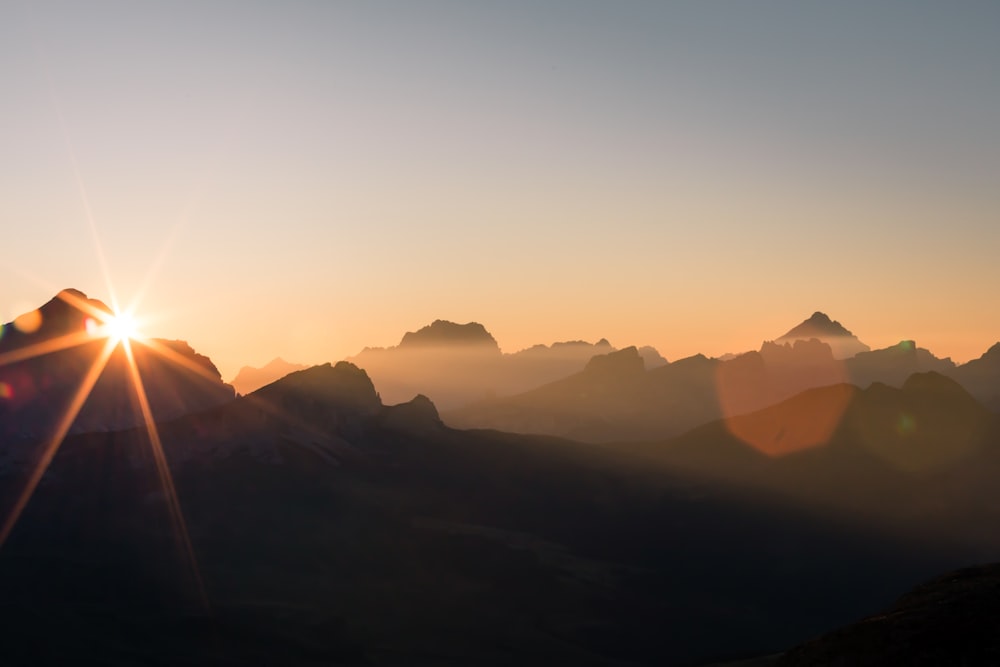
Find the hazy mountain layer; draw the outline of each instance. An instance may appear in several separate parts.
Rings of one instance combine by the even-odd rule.
[[[730,417],[761,409],[809,389],[848,382],[864,389],[876,383],[899,387],[914,373],[933,371],[955,378],[987,406],[1000,410],[1000,344],[981,358],[958,367],[949,359],[939,359],[910,340],[882,350],[861,352],[846,361],[835,358],[829,345],[814,338],[781,344],[765,342],[759,351],[740,354],[726,360],[708,359],[700,355],[643,372],[633,347],[606,357],[619,360],[625,367],[621,372],[603,373],[598,366],[589,365],[584,371],[518,395],[483,399],[459,409],[444,412],[444,421],[457,428],[489,428],[514,432],[547,434],[594,442],[666,438],[723,416]],[[623,362],[627,355],[633,362]]]
[[[365,369],[372,378],[382,398],[389,403],[407,401],[420,393],[427,396],[443,409],[450,409],[489,397],[518,393],[581,371],[593,356],[614,351],[613,347],[603,339],[594,344],[583,341],[558,342],[551,345],[537,345],[512,354],[503,354],[493,336],[479,323],[460,324],[439,320],[415,332],[406,333],[398,346],[387,348],[368,348],[347,360]],[[667,363],[653,348],[645,347],[641,352],[651,367]]]

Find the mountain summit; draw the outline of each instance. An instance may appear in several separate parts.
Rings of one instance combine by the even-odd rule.
[[[825,313],[817,311],[809,318],[793,328],[773,342],[781,344],[788,342],[792,343],[797,340],[805,340],[816,339],[831,346],[834,358],[843,359],[852,357],[860,352],[870,351],[870,347],[859,340],[856,336],[837,321],[829,318]]]
[[[499,347],[496,341],[483,325],[476,322],[472,322],[465,324],[459,324],[443,320],[436,320],[430,325],[424,327],[415,332],[407,332],[403,337],[399,345],[400,348],[432,346],[479,345],[494,348],[499,353]]]
[[[74,398],[93,368],[100,368],[68,432],[105,431],[134,427],[145,423],[141,412],[137,409],[132,366],[141,379],[151,412],[158,421],[208,409],[233,399],[233,388],[223,382],[214,363],[184,341],[147,338],[133,340],[131,361],[121,345],[117,345],[100,360],[107,338],[92,330],[91,314],[113,312],[104,304],[75,289],[65,289],[35,311],[31,311],[0,327],[0,439],[32,441],[51,435],[62,416],[69,413]]]

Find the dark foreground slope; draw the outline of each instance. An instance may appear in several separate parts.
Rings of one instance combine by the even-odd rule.
[[[777,667],[830,667],[834,665],[854,665],[858,667],[880,667],[890,665],[932,666],[945,665],[961,665],[969,667],[1000,665],[1000,564],[955,570],[911,590],[885,611],[796,647],[774,661]]]
[[[427,399],[384,408],[363,370],[343,363],[301,371],[215,410],[162,425],[160,430],[198,567],[189,564],[143,430],[83,435],[67,440],[7,543],[0,550],[0,628],[5,664],[385,664],[418,665],[515,664],[685,664],[779,650],[882,607],[915,582],[978,557],[977,549],[928,536],[932,544],[889,537],[864,522],[835,519],[759,491],[739,492],[660,467],[620,450],[546,438],[447,429]],[[0,508],[9,509],[28,471],[25,462],[0,469]]]

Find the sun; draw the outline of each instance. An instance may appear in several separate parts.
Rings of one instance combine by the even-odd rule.
[[[130,313],[126,312],[122,312],[109,318],[105,324],[107,336],[116,342],[125,341],[129,341],[138,336],[136,321]]]

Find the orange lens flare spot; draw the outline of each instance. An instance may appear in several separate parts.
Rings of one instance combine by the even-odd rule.
[[[42,313],[38,310],[33,310],[17,317],[12,324],[21,332],[27,334],[33,333],[41,327],[42,323]]]
[[[4,399],[8,399],[12,398],[14,394],[13,389],[8,383],[4,382],[0,382],[0,398]]]
[[[767,456],[781,456],[808,449],[825,445],[836,431],[854,395],[855,388],[849,385],[841,384],[809,390],[785,402],[756,412],[727,418],[724,424],[732,434]]]

